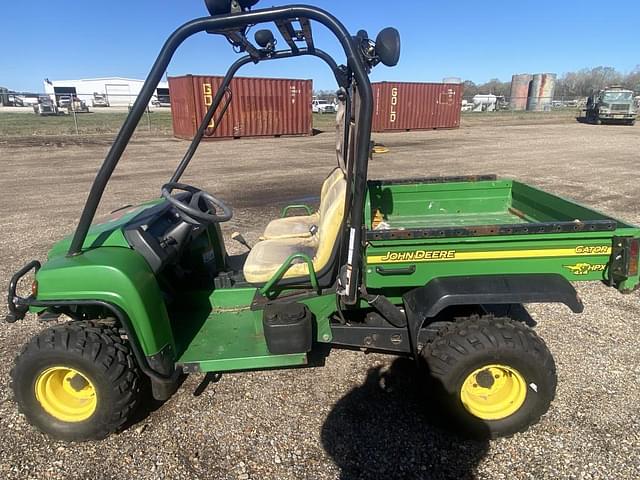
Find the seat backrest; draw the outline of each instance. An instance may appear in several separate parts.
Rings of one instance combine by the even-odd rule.
[[[340,168],[336,167],[328,176],[323,183],[321,191],[320,200],[319,212],[321,212],[327,208],[327,198],[329,193],[334,186],[336,182],[344,178],[344,174]]]
[[[333,249],[338,238],[344,217],[346,194],[346,181],[343,174],[327,192],[323,208],[319,211],[320,219],[317,232],[318,244],[314,260],[314,266],[317,272],[326,266],[330,260]]]
[[[339,98],[336,115],[336,153],[338,165],[343,172],[346,171],[345,132],[346,108],[346,101]]]

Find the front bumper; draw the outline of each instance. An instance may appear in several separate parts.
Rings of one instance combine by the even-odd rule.
[[[636,114],[634,113],[625,113],[605,112],[607,113],[600,112],[598,116],[602,119],[621,120],[631,120],[636,118]]]
[[[36,298],[32,295],[26,297],[22,297],[17,294],[17,286],[21,278],[23,277],[33,269],[36,274],[41,267],[40,261],[34,260],[25,265],[13,275],[10,281],[8,291],[8,296],[7,300],[9,312],[5,318],[6,322],[11,323],[24,318],[28,310],[30,305]]]

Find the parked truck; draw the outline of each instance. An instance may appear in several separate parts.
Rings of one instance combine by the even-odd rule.
[[[39,97],[38,103],[33,106],[34,113],[41,116],[56,116],[60,114],[58,107],[54,101],[48,96],[44,95]]]
[[[586,107],[583,115],[587,122],[596,124],[607,123],[623,123],[629,125],[635,125],[637,111],[634,102],[634,98],[633,91],[616,86],[612,86],[599,91],[599,92],[588,97]]]
[[[319,99],[314,97],[312,101],[312,112],[315,113],[325,114],[326,113],[336,113],[336,108],[334,104],[324,99]]]
[[[111,106],[109,104],[107,95],[102,93],[94,92],[93,94],[92,105],[94,108],[97,107],[107,107]]]

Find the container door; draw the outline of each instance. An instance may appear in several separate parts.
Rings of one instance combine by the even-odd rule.
[[[127,84],[105,84],[105,90],[107,97],[108,102],[110,106],[128,106],[133,104],[134,99],[131,95],[130,86]]]

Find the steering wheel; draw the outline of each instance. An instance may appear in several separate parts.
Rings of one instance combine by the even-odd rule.
[[[171,182],[162,186],[161,192],[161,196],[174,206],[185,221],[192,224],[197,224],[220,223],[229,221],[232,217],[232,210],[226,204],[209,193],[195,187],[185,184],[175,182]],[[178,199],[171,194],[175,190],[186,192],[190,194],[186,202]],[[216,207],[222,210],[222,215],[216,215]]]

